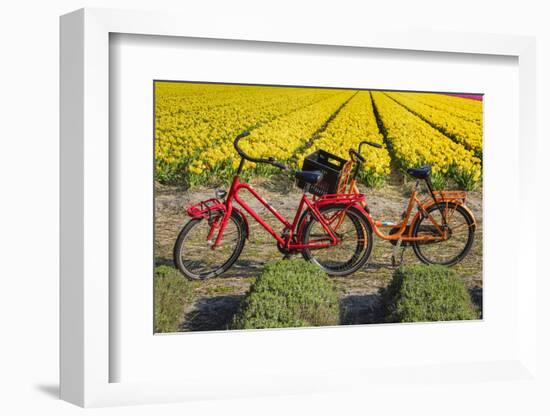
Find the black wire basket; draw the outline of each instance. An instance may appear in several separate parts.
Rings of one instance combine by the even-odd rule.
[[[323,174],[323,178],[318,184],[310,184],[301,180],[297,180],[297,186],[300,188],[305,190],[314,195],[320,196],[326,194],[333,194],[337,192],[339,182],[342,171],[347,161],[337,156],[323,150],[318,150],[305,157],[302,167],[302,171],[321,171]]]

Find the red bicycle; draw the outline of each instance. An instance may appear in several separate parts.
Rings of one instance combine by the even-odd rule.
[[[217,276],[228,270],[239,258],[250,230],[247,218],[242,209],[256,221],[274,238],[279,250],[286,255],[300,252],[305,259],[319,266],[329,274],[341,276],[353,273],[366,263],[372,248],[372,229],[362,207],[364,194],[319,193],[319,189],[335,189],[336,183],[331,187],[326,186],[331,169],[295,171],[272,158],[257,158],[247,155],[239,146],[239,141],[250,133],[245,132],[236,137],[234,146],[241,159],[229,191],[217,190],[216,197],[197,203],[186,210],[191,219],[180,232],[174,248],[174,263],[181,272],[190,279],[205,279]],[[290,172],[297,180],[298,185],[304,190],[292,223],[287,220],[259,195],[251,185],[241,181],[240,177],[245,161],[268,164]],[[242,189],[247,191],[263,205],[283,226],[282,232],[277,232],[238,195]],[[307,192],[319,195],[314,199],[308,198]]]

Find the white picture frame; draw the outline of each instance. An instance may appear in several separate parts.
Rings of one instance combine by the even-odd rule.
[[[309,27],[307,31],[287,26],[283,32],[278,25],[239,25],[221,20],[207,26],[202,19],[175,14],[99,9],[82,9],[61,17],[61,247],[60,364],[61,398],[82,407],[178,401],[219,397],[233,397],[346,390],[390,382],[394,379],[432,381],[439,377],[475,382],[484,379],[526,380],[536,378],[536,323],[531,317],[536,316],[535,228],[529,225],[528,208],[534,201],[534,187],[527,168],[534,166],[536,149],[535,124],[535,40],[529,37],[484,34],[382,31],[352,28],[328,35],[323,28]],[[110,382],[109,367],[115,358],[109,348],[110,269],[109,246],[110,209],[109,109],[109,37],[112,33],[325,45],[340,47],[375,48],[453,53],[517,56],[519,63],[519,182],[520,208],[518,225],[523,231],[518,236],[519,261],[522,272],[522,285],[517,294],[519,328],[517,353],[506,360],[481,363],[443,363],[439,366],[423,366],[421,362],[414,370],[384,367],[352,370],[344,368],[327,372],[330,377],[286,372],[259,379],[230,384],[223,376],[213,385],[205,380],[153,381],[136,383]],[[471,374],[484,374],[477,378]]]

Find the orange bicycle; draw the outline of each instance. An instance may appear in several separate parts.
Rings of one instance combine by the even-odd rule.
[[[397,261],[399,249],[409,245],[413,248],[415,254],[423,263],[445,265],[449,266],[458,263],[466,257],[472,247],[475,237],[476,223],[473,213],[465,204],[466,200],[466,191],[434,191],[430,177],[431,171],[431,166],[422,166],[417,168],[409,168],[406,172],[416,180],[406,208],[401,217],[401,221],[378,221],[373,219],[365,199],[361,202],[373,231],[381,239],[390,241],[394,246],[392,261],[394,266],[402,262],[404,248],[401,252],[399,261]],[[342,173],[337,193],[348,194],[361,194],[357,186],[357,176],[365,160],[361,153],[362,147],[366,145],[381,148],[380,144],[364,141],[359,144],[359,150],[349,149],[350,158]],[[421,180],[425,181],[428,191],[428,197],[419,199],[419,185]],[[382,231],[387,228],[387,232]]]

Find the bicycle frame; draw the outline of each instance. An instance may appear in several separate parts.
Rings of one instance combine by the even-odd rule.
[[[245,216],[234,206],[235,202],[254,219],[274,238],[281,247],[290,250],[299,250],[307,248],[325,248],[336,245],[341,241],[331,228],[329,223],[320,212],[319,208],[328,204],[344,204],[344,211],[364,200],[364,196],[360,194],[340,195],[341,194],[325,195],[311,202],[304,191],[292,223],[285,218],[274,208],[249,184],[241,182],[238,175],[233,178],[230,189],[224,202],[217,199],[211,199],[192,206],[187,211],[191,217],[200,217],[209,219],[211,226],[207,238],[213,250],[219,246],[231,214],[235,209],[241,216]],[[298,224],[302,214],[306,209],[310,211],[327,233],[330,240],[325,239],[312,240],[307,244],[300,243],[303,224],[297,231]],[[278,233],[255,211],[240,197],[238,192],[244,189],[256,199],[284,226],[282,236]],[[224,215],[212,221],[212,212],[223,211]],[[211,242],[215,234],[218,229],[214,243]]]
[[[447,219],[451,218],[455,211],[450,206],[459,206],[467,212],[473,221],[474,231],[477,226],[475,218],[470,209],[465,205],[466,197],[466,191],[438,191],[434,190],[428,177],[426,182],[432,199],[419,200],[417,191],[420,180],[417,180],[413,189],[401,222],[375,221],[370,214],[366,203],[363,199],[361,204],[370,223],[376,235],[383,240],[422,241],[441,241],[447,239]],[[366,144],[376,147],[382,147],[378,144],[365,141],[360,143],[357,151],[350,149],[350,160],[347,165],[337,191],[353,194],[360,194],[356,178],[360,168],[362,158],[361,153],[362,146]],[[439,236],[426,236],[416,237],[412,236],[413,229],[412,225],[421,217],[428,218],[438,232]],[[442,215],[442,226],[428,213],[428,209],[435,204],[445,202],[445,208],[438,208]],[[384,235],[380,228],[390,228],[395,231]],[[416,203],[418,211],[410,221],[413,209]]]
[[[447,212],[449,208],[449,203],[461,205],[469,211],[463,204],[461,198],[446,198],[444,193],[440,192],[441,197],[437,199],[434,193],[434,201],[422,201],[418,198],[418,194],[417,190],[419,182],[417,180],[407,205],[402,221],[397,223],[390,223],[374,220],[368,211],[366,201],[363,201],[362,205],[365,209],[365,213],[376,235],[383,240],[422,241],[445,241],[448,237],[447,229],[443,228],[427,211],[430,206],[437,202],[446,202],[444,218],[447,218]],[[421,215],[429,219],[437,231],[439,235],[433,236],[426,235],[426,236],[413,237],[411,225],[415,223]],[[349,192],[360,194],[355,177],[350,181]],[[381,232],[382,228],[398,229],[394,233],[388,234]],[[412,221],[410,221],[415,204],[418,208],[418,212],[412,217]]]

